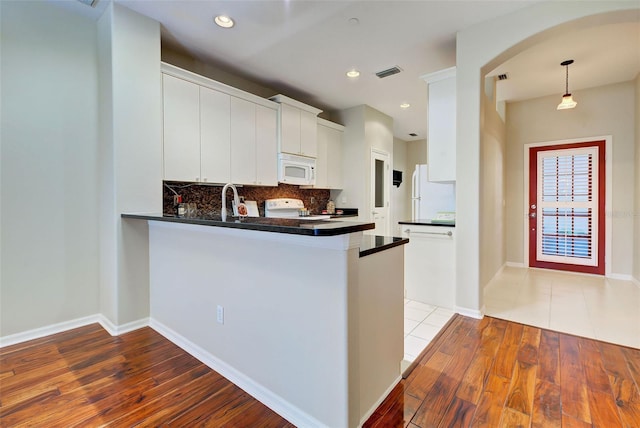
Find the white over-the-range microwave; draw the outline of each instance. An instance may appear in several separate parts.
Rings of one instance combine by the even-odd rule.
[[[295,185],[315,185],[315,173],[316,159],[307,157],[283,153],[279,153],[278,158],[278,180],[283,183]]]

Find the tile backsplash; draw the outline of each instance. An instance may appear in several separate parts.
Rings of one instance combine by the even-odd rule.
[[[330,191],[326,189],[306,189],[291,185],[281,183],[277,187],[257,186],[237,186],[238,194],[246,200],[251,201],[256,201],[260,212],[260,216],[264,216],[264,203],[266,199],[283,198],[292,198],[301,199],[309,210],[311,215],[318,214],[325,208],[330,198]],[[163,186],[163,214],[175,214],[173,199],[174,194],[171,189],[181,196],[184,203],[196,203],[198,215],[220,215],[222,185],[207,185],[195,183],[164,181]],[[233,193],[230,189],[226,194],[228,215],[231,215],[231,202],[233,198]]]

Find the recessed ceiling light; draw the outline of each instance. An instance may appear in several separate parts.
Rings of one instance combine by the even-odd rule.
[[[234,26],[235,24],[233,20],[229,16],[223,15],[219,15],[214,18],[214,22],[219,26],[223,28],[230,28]]]
[[[400,108],[404,109],[408,109],[410,106],[410,104],[408,103],[402,103],[400,106]]]
[[[349,24],[353,25],[355,26],[359,24],[359,19],[355,17],[353,17],[348,20]]]
[[[346,73],[347,77],[352,78],[354,78],[359,77],[360,73],[359,71],[355,69],[351,69]]]

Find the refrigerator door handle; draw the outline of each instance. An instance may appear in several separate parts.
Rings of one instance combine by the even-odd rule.
[[[416,166],[416,168],[413,173],[412,176],[412,198],[415,199],[419,199],[419,194],[420,196],[419,189],[419,179],[418,181],[419,173],[418,166]]]

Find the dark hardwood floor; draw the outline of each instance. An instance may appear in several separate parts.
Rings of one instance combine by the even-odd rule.
[[[422,354],[414,371],[393,390],[364,426],[369,427],[594,427],[640,427],[640,350],[623,347],[488,317],[478,320],[456,315]]]
[[[43,338],[0,349],[0,427],[34,426],[39,427],[90,427],[170,426],[181,427],[200,426],[223,427],[292,427],[294,426],[233,384],[151,329],[145,328],[114,338],[96,324]]]
[[[364,427],[588,427],[640,427],[640,350],[627,348],[487,317],[477,320],[456,315],[419,358],[412,373],[396,387],[366,423]],[[148,327],[113,338],[97,324],[0,349],[0,426],[77,427],[111,426],[116,427],[144,426],[289,427],[293,425]]]

